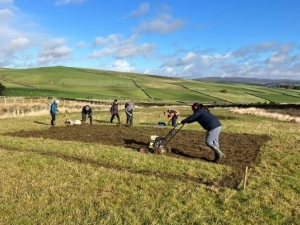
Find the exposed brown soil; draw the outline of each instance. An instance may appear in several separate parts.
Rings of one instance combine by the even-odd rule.
[[[6,135],[21,137],[34,137],[39,138],[81,142],[87,142],[100,143],[106,145],[119,146],[139,151],[141,147],[148,146],[150,141],[150,135],[156,135],[166,137],[171,129],[171,127],[148,126],[138,127],[127,127],[124,125],[96,125],[84,124],[79,125],[56,127],[52,127],[47,130],[37,131],[22,131],[15,133],[11,133]],[[264,134],[263,136],[248,134],[230,134],[222,132],[220,136],[220,145],[221,149],[227,156],[218,163],[233,167],[235,171],[231,174],[225,174],[221,181],[203,182],[208,185],[216,185],[224,187],[236,189],[243,179],[244,175],[245,167],[259,162],[258,156],[261,146],[270,138]],[[166,155],[172,157],[188,160],[200,160],[211,161],[214,157],[214,153],[204,144],[205,136],[205,132],[199,126],[199,131],[194,131],[181,129],[168,143],[167,145],[170,150]],[[181,126],[179,124],[174,131]],[[198,182],[202,182],[199,177]]]

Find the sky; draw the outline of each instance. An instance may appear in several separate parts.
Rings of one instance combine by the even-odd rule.
[[[0,0],[0,68],[11,68],[18,69],[51,66],[63,66],[106,70],[147,74],[192,79],[204,77],[238,77],[284,79],[300,80],[300,0],[158,0],[143,1],[137,0]]]

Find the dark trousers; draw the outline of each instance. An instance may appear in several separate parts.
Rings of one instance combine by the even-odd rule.
[[[177,123],[178,116],[174,115],[172,118],[172,126],[175,126]]]
[[[111,124],[116,116],[117,117],[119,124],[120,122],[120,118],[118,113],[116,114],[112,114],[110,121]]]
[[[92,114],[88,115],[90,114],[82,114],[82,121],[86,122],[86,120],[87,116],[90,120],[90,124],[92,124],[93,120],[92,119]]]
[[[51,113],[51,125],[54,126],[55,126],[56,114]]]

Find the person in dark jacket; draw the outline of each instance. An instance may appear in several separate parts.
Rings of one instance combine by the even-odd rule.
[[[92,115],[92,108],[88,105],[87,105],[83,107],[82,110],[82,121],[85,122],[86,122],[86,121],[87,116],[90,120],[90,124],[94,123],[93,122]]]
[[[206,138],[205,142],[207,146],[211,148],[214,151],[215,155],[213,162],[219,162],[224,155],[220,149],[219,146],[219,137],[222,127],[221,123],[220,122],[217,117],[210,113],[207,109],[202,107],[201,104],[195,103],[190,107],[192,107],[193,113],[190,117],[188,117],[181,121],[181,124],[187,124],[195,122],[197,122],[207,131],[206,134]]]
[[[126,126],[132,126],[133,124],[133,114],[134,104],[131,102],[128,102],[126,103],[125,104],[126,121]]]
[[[179,115],[179,111],[177,110],[169,109],[164,112],[164,113],[168,118],[168,126],[171,122],[172,126],[175,126],[177,124],[177,120]]]
[[[119,125],[120,123],[120,118],[118,108],[118,103],[117,99],[115,99],[111,106],[110,110],[111,114],[110,124],[111,123],[112,123],[115,117],[117,117]]]
[[[52,126],[54,126],[56,125],[56,116],[57,112],[59,112],[58,108],[57,110],[58,103],[59,105],[59,100],[56,99],[50,106],[51,123]]]

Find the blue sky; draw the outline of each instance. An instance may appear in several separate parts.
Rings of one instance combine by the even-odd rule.
[[[0,67],[11,68],[26,68],[50,66],[65,66],[140,73],[185,78],[216,77],[240,77],[288,79],[300,79],[300,0],[294,0],[164,0],[160,1],[120,0],[0,0]]]

